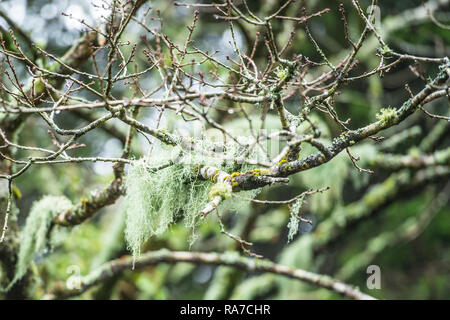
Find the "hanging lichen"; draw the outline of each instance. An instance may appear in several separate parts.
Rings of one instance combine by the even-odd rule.
[[[9,286],[8,289],[15,283],[23,277],[31,263],[37,253],[42,253],[46,251],[48,247],[48,238],[52,220],[57,214],[70,208],[73,204],[68,199],[62,196],[53,196],[49,195],[44,197],[40,200],[34,203],[28,216],[24,227],[20,234],[20,246],[18,254],[18,260],[16,266],[15,276]]]
[[[292,241],[294,237],[298,232],[299,224],[299,219],[300,221],[298,214],[302,206],[304,199],[304,194],[302,194],[294,203],[291,208],[290,216],[290,220],[288,224],[288,230],[289,228],[288,237],[288,242]]]
[[[183,213],[185,225],[190,228],[194,228],[198,220],[200,211],[207,204],[209,189],[208,182],[196,179],[193,168],[184,164],[175,164],[164,169],[152,173],[145,161],[139,161],[130,167],[127,175],[126,184],[127,193],[125,198],[126,218],[125,239],[134,257],[139,254],[141,244],[147,240],[150,236],[159,235],[166,231],[170,224],[173,223],[178,214]]]
[[[185,226],[192,230],[190,241],[191,245],[196,239],[195,229],[200,220],[202,210],[210,200],[213,195],[220,194],[226,194],[225,198],[229,198],[231,193],[231,187],[199,179],[198,170],[203,164],[216,167],[227,172],[232,172],[236,169],[247,170],[250,166],[243,164],[239,164],[229,159],[239,153],[238,146],[232,145],[222,146],[226,153],[220,154],[211,154],[211,142],[203,140],[195,144],[194,152],[180,152],[176,150],[169,153],[165,149],[153,150],[157,157],[137,161],[129,167],[125,180],[126,194],[124,201],[126,216],[125,238],[128,248],[132,253],[134,258],[139,255],[141,246],[146,241],[152,236],[162,235],[177,218],[182,215]],[[170,160],[175,163],[163,169],[152,170],[152,168],[168,162]],[[170,155],[177,155],[174,157],[169,159]],[[253,197],[258,192],[252,192]],[[227,208],[230,203],[226,203]]]

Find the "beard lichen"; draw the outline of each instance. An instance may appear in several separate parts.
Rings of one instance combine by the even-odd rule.
[[[299,225],[299,212],[303,204],[304,199],[305,195],[301,195],[294,203],[291,208],[290,216],[290,220],[287,226],[289,230],[288,235],[288,242],[291,242],[296,234],[298,233]]]
[[[194,242],[197,236],[195,230],[199,224],[202,210],[214,195],[221,195],[225,200],[231,196],[231,187],[201,179],[198,173],[200,168],[205,165],[214,167],[227,172],[232,172],[237,169],[244,170],[252,169],[250,165],[232,161],[228,158],[214,156],[205,150],[213,150],[211,142],[203,140],[202,142],[196,143],[193,152],[172,150],[171,156],[176,154],[176,162],[171,157],[162,145],[160,150],[153,150],[156,156],[135,161],[128,169],[125,181],[126,194],[124,200],[124,207],[126,216],[125,237],[128,249],[132,252],[134,259],[140,254],[141,245],[151,237],[160,235],[166,231],[170,225],[176,221],[178,217],[183,217],[184,225],[192,230],[190,241],[190,245]],[[223,149],[233,158],[240,153],[237,145],[222,145]],[[170,161],[175,163],[163,169],[153,170],[152,169]],[[229,202],[237,202],[227,199],[219,207],[226,209],[231,207]],[[253,198],[258,191],[246,193]],[[254,156],[254,151],[249,157]]]
[[[149,237],[163,234],[180,214],[183,214],[186,227],[194,229],[198,222],[200,210],[207,204],[210,183],[197,179],[193,167],[185,164],[176,164],[155,172],[150,171],[145,161],[139,160],[129,168],[125,184],[127,192],[124,202],[126,213],[125,239],[134,257],[139,255],[141,246]]]
[[[45,253],[49,246],[48,240],[52,219],[55,218],[58,213],[70,209],[72,205],[71,201],[62,196],[57,196],[47,195],[40,200],[34,203],[28,216],[24,227],[20,234],[20,244],[14,278],[8,287],[9,290],[15,283],[23,277],[34,258],[37,253]]]

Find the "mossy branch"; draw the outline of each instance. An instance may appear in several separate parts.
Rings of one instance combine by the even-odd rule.
[[[211,166],[204,166],[200,168],[199,173],[200,177],[210,181],[216,183],[210,194],[210,201],[201,212],[202,218],[217,208],[221,202],[229,197],[231,192],[235,192],[245,190],[250,190],[260,188],[266,185],[270,185],[276,183],[288,183],[290,179],[286,178],[273,177],[266,175],[270,173],[267,169],[256,169],[241,173],[237,172],[232,173],[231,175],[221,170]]]
[[[320,152],[302,159],[289,162],[273,167],[271,174],[274,176],[288,176],[295,173],[313,168],[329,161],[345,149],[353,145],[386,129],[398,124],[416,111],[427,96],[431,94],[435,91],[449,79],[450,73],[450,63],[447,58],[447,62],[440,67],[440,71],[433,81],[429,84],[411,99],[407,101],[398,109],[390,109],[390,112],[382,114],[380,120],[358,129],[350,131],[346,131],[338,137],[334,139],[331,146],[327,148],[328,152]]]

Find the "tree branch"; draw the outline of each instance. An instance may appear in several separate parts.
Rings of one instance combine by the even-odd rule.
[[[300,269],[294,269],[290,267],[277,264],[267,260],[254,259],[240,256],[239,254],[231,252],[223,253],[209,253],[177,251],[173,252],[163,249],[158,251],[148,252],[137,258],[135,264],[132,257],[128,256],[123,257],[105,264],[80,279],[81,285],[80,290],[69,290],[61,288],[54,288],[50,293],[45,296],[46,299],[59,299],[73,297],[81,294],[90,288],[122,272],[132,269],[133,266],[138,269],[151,265],[157,265],[161,263],[174,263],[183,262],[199,264],[219,265],[228,266],[240,269],[250,273],[266,272],[275,274],[302,281],[330,290],[348,298],[360,300],[373,300],[373,297],[362,292],[358,289],[328,276],[314,273]]]

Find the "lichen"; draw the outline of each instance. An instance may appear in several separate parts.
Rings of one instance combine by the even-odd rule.
[[[190,228],[194,228],[197,223],[201,209],[206,205],[210,183],[206,181],[201,181],[196,178],[193,167],[183,164],[176,164],[164,169],[152,173],[148,168],[148,164],[142,159],[130,167],[125,182],[127,192],[124,202],[126,213],[125,239],[134,257],[139,255],[141,246],[150,236],[163,234],[174,221],[179,214],[183,213],[185,225]]]
[[[42,253],[46,251],[48,247],[47,239],[48,239],[52,219],[59,213],[72,207],[71,201],[62,196],[53,196],[49,195],[44,197],[40,200],[34,203],[28,216],[24,227],[20,234],[20,245],[14,278],[8,287],[9,290],[15,283],[23,277],[31,263],[37,253]]]
[[[257,169],[250,170],[250,174],[251,173],[255,176],[260,176],[262,174],[261,170],[257,168]]]
[[[298,232],[299,224],[299,218],[298,214],[302,206],[304,198],[304,195],[301,195],[294,203],[291,207],[290,218],[288,225],[289,232],[288,233],[288,242],[292,241],[294,237]]]
[[[288,68],[287,68],[280,66],[279,65],[275,71],[276,75],[280,80],[280,81],[284,81],[289,75],[289,72]]]
[[[387,123],[388,122],[395,117],[396,113],[396,110],[393,108],[382,108],[379,113],[376,114],[376,116],[377,120],[382,121],[380,122]]]
[[[135,161],[129,168],[125,178],[126,195],[123,203],[126,215],[125,238],[128,248],[135,258],[140,254],[141,246],[151,237],[163,234],[178,218],[182,218],[186,227],[192,230],[190,244],[194,242],[196,235],[196,228],[201,221],[201,211],[214,196],[219,195],[227,202],[220,205],[221,210],[231,207],[230,202],[239,203],[233,199],[225,200],[230,197],[233,186],[238,185],[234,177],[241,174],[238,170],[247,170],[254,169],[250,165],[239,164],[223,156],[230,156],[235,157],[242,153],[239,145],[223,144],[223,153],[213,154],[209,151],[214,150],[212,142],[205,139],[195,143],[195,149],[191,152],[185,149],[177,151],[171,151],[162,145],[156,145],[154,152],[155,156]],[[230,181],[218,181],[217,175],[213,181],[203,180],[199,175],[199,169],[203,166],[210,166],[226,172],[232,172]],[[171,156],[177,154],[175,163],[166,168],[154,171],[150,169],[172,160]],[[249,157],[253,159],[254,155],[250,153]]]
[[[232,187],[230,184],[221,182],[219,183],[217,183],[211,187],[209,194],[209,199],[212,200],[215,196],[219,196],[223,199],[228,199],[230,196],[232,191]]]

